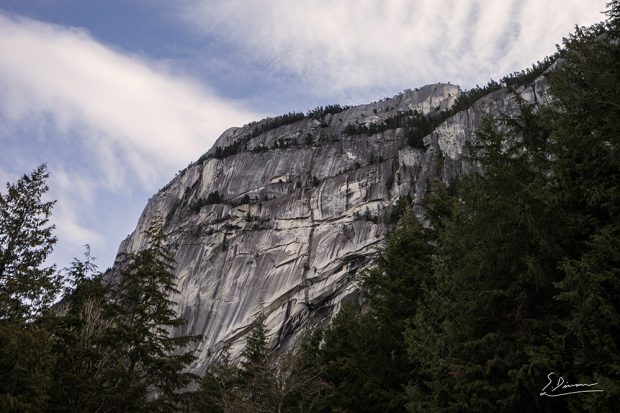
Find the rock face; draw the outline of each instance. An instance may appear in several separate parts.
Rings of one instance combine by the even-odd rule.
[[[424,139],[423,149],[407,146],[402,127],[373,134],[350,135],[346,133],[347,125],[380,125],[400,114],[413,110],[427,114],[451,107],[460,92],[458,87],[450,84],[436,84],[370,104],[355,107],[317,119],[307,118],[260,133],[255,128],[268,121],[225,131],[210,151],[185,169],[149,201],[134,232],[120,246],[119,253],[135,252],[145,246],[143,233],[157,213],[164,215],[169,239],[176,251],[179,296],[174,297],[179,313],[189,321],[179,333],[203,334],[205,338],[198,348],[198,360],[193,369],[200,374],[225,344],[230,344],[233,357],[242,350],[245,335],[260,310],[265,314],[273,348],[277,351],[284,349],[307,328],[330,317],[345,300],[355,298],[357,275],[370,265],[381,249],[386,236],[393,227],[395,205],[401,197],[409,196],[414,203],[422,199],[431,180],[440,179],[450,184],[465,172],[469,166],[462,160],[464,145],[472,140],[482,118],[489,114],[516,113],[516,97],[502,89],[477,101],[472,107],[449,118]],[[517,91],[527,101],[545,101],[545,82],[540,77],[536,82]]]

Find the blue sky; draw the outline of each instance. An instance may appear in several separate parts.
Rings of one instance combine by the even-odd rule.
[[[147,199],[190,162],[199,158],[225,129],[267,116],[334,103],[353,104],[377,100],[408,89],[439,81],[457,83],[465,89],[523,68],[553,52],[557,43],[577,25],[588,25],[602,20],[606,0],[248,0],[0,0],[0,182],[12,181],[46,161],[50,170],[50,197],[58,200],[53,217],[59,242],[52,258],[61,268],[84,251],[83,245],[89,243],[102,269],[111,265],[120,241],[133,230]]]

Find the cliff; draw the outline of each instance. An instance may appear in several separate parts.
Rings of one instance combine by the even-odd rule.
[[[205,338],[198,350],[199,358],[194,370],[201,373],[225,343],[230,344],[233,356],[239,353],[251,323],[261,309],[265,314],[273,348],[277,351],[284,349],[302,332],[335,313],[343,301],[355,298],[358,275],[381,251],[385,237],[395,225],[398,199],[408,199],[415,204],[425,196],[430,181],[439,178],[450,185],[470,167],[462,158],[465,145],[475,139],[475,130],[486,115],[517,113],[517,98],[504,88],[477,100],[470,108],[454,114],[443,122],[414,147],[408,144],[406,128],[394,126],[394,119],[404,119],[415,111],[433,116],[451,107],[461,92],[456,85],[436,84],[377,102],[314,118],[309,117],[275,127],[272,119],[225,131],[212,148],[196,162],[191,164],[150,199],[134,231],[120,246],[119,253],[136,251],[144,246],[143,232],[157,213],[165,217],[169,241],[176,251],[179,296],[175,297],[179,312],[188,322],[180,333],[203,334]],[[526,102],[545,102],[545,78],[541,77],[516,91]]]

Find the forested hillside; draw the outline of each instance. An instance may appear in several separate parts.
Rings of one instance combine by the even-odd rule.
[[[366,274],[363,285],[364,305],[346,307],[322,334],[323,340],[315,352],[322,377],[333,389],[326,405],[337,411],[376,412],[399,411],[540,411],[620,411],[620,216],[620,92],[619,3],[611,4],[608,24],[574,31],[559,51],[560,63],[548,77],[554,104],[544,107],[523,104],[519,117],[488,119],[478,133],[479,144],[470,148],[470,157],[480,168],[449,189],[438,182],[424,204],[424,225],[410,215],[401,220],[400,228],[390,236],[386,251],[375,269]],[[561,375],[567,384],[593,384],[597,386],[557,388]],[[548,397],[579,390],[602,390],[597,392]]]
[[[45,201],[47,172],[44,165],[10,185],[0,196],[0,411],[5,412],[439,412],[619,412],[620,402],[620,0],[609,3],[606,22],[589,28],[578,28],[559,48],[553,68],[545,72],[552,98],[548,106],[521,102],[519,116],[487,118],[477,133],[476,144],[466,148],[472,171],[453,186],[434,181],[416,216],[409,203],[403,201],[396,212],[400,220],[378,262],[361,277],[361,299],[347,303],[330,323],[307,333],[294,352],[272,355],[263,316],[256,319],[239,363],[233,363],[226,348],[202,378],[186,372],[195,355],[186,348],[202,337],[170,335],[171,329],[186,323],[174,310],[172,298],[176,290],[173,255],[164,242],[163,217],[146,232],[147,249],[121,258],[114,273],[99,274],[88,251],[84,260],[75,260],[69,269],[60,270],[46,262],[56,240],[49,220],[54,202]],[[516,76],[503,81],[510,87]]]
[[[479,167],[449,189],[437,181],[423,205],[423,224],[407,211],[375,268],[364,275],[361,303],[346,305],[327,329],[311,332],[296,356],[297,364],[261,369],[260,386],[242,380],[253,369],[247,364],[236,370],[224,362],[214,367],[204,381],[203,394],[220,411],[327,411],[372,412],[487,411],[515,412],[534,411],[611,412],[620,410],[620,219],[620,70],[619,3],[610,4],[608,23],[575,30],[558,52],[559,63],[548,76],[553,102],[550,106],[521,104],[520,116],[487,119],[477,135],[479,144],[469,147],[469,159]]]

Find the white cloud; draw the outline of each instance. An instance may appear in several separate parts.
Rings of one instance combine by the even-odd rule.
[[[110,263],[119,238],[119,223],[134,222],[145,198],[141,198],[172,178],[175,172],[197,158],[209,148],[220,133],[231,126],[240,125],[260,116],[216,95],[204,86],[186,77],[176,75],[170,67],[102,45],[81,29],[63,27],[0,13],[0,164],[0,178],[12,180],[44,161],[50,169],[50,198],[58,200],[53,213],[59,239],[54,260],[62,263],[81,253],[83,244],[92,244],[96,253]],[[132,206],[114,204],[120,200]],[[124,234],[132,228],[121,229]]]
[[[7,183],[16,181],[16,179],[15,175],[8,172],[0,168],[0,192],[4,193],[6,184]]]
[[[411,87],[438,81],[451,81],[470,86],[527,66],[555,50],[554,46],[578,24],[592,24],[603,19],[601,13],[607,0],[474,0],[470,1],[458,0],[320,0],[308,2],[292,2],[288,0],[186,0],[179,15],[194,29],[206,36],[217,36],[239,47],[259,62],[270,62],[272,70],[281,70],[298,75],[306,84],[323,92],[327,90],[346,92],[353,89],[396,87]]]
[[[103,45],[82,29],[64,27],[0,14],[0,178],[11,181],[43,161],[48,161],[52,178],[50,195],[59,201],[53,214],[60,240],[69,257],[81,253],[75,249],[86,242],[109,249],[102,254],[109,263],[117,231],[126,233],[141,208],[144,196],[172,177],[173,173],[207,150],[222,130],[261,117],[217,95],[207,87],[187,77],[176,74],[173,67]],[[218,67],[205,68],[208,73],[227,72],[230,80],[268,82],[270,90],[257,88],[275,101],[280,93],[295,99],[312,94],[331,97],[355,96],[357,100],[438,81],[454,81],[467,87],[524,67],[554,51],[554,45],[577,24],[588,24],[601,20],[606,0],[317,0],[308,2],[284,0],[184,0],[180,2],[160,2],[162,11],[175,10],[186,24],[212,44],[225,45],[203,61],[220,63]],[[132,208],[119,208],[115,201],[132,202]],[[115,223],[101,221],[100,216],[113,216]]]
[[[80,213],[92,209],[96,186],[93,186],[91,181],[68,171],[60,166],[52,171],[49,184],[51,188],[51,198],[62,200],[55,205],[51,221],[57,228],[56,235],[65,244],[64,248],[74,251],[87,244],[97,247],[104,247],[103,235],[94,230],[90,229],[81,222]]]
[[[68,171],[60,166],[58,166],[51,171],[48,183],[50,190],[44,197],[45,200],[59,200],[54,207],[50,221],[56,228],[54,235],[60,239],[60,247],[68,258],[82,251],[86,243],[98,248],[104,248],[104,239],[103,235],[94,230],[89,228],[82,223],[84,211],[89,211],[93,206],[96,188],[90,180]],[[5,171],[0,168],[0,192],[5,193],[7,183],[15,184],[24,174],[29,174],[35,165],[22,159],[17,159],[13,168],[22,170],[20,174]]]
[[[151,187],[207,150],[222,131],[231,126],[245,123],[257,116],[221,98],[196,82],[174,75],[170,71],[142,58],[125,54],[98,43],[83,30],[56,26],[22,18],[10,18],[0,14],[0,112],[7,122],[18,123],[31,119],[52,121],[56,133],[65,136],[70,133],[98,149],[93,155],[96,161],[103,161],[102,171],[114,171],[107,180],[118,185],[119,171],[137,173],[143,185]],[[104,155],[97,160],[97,153]]]

